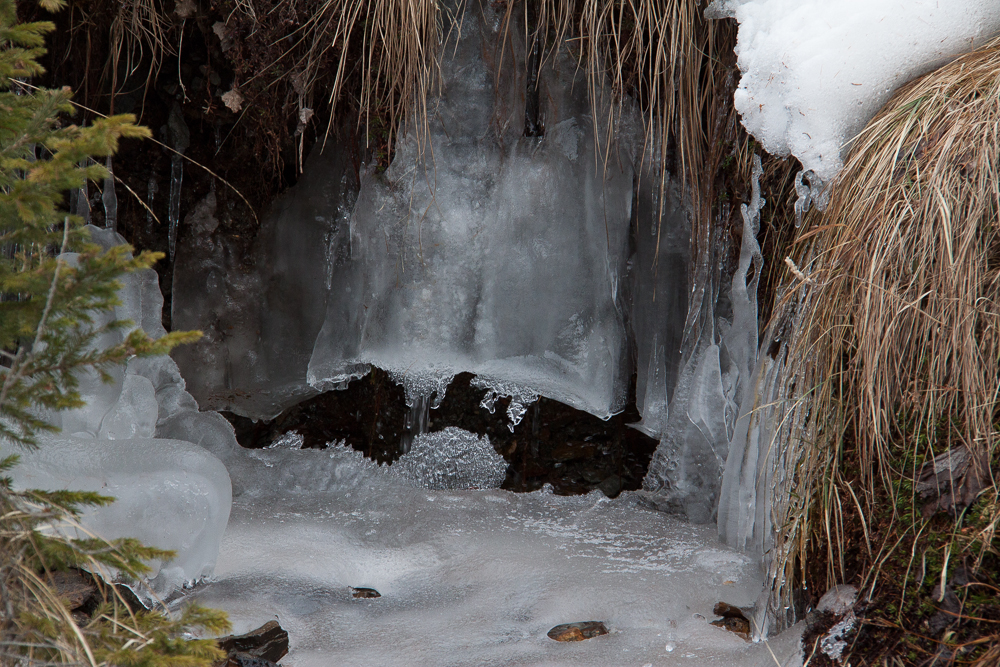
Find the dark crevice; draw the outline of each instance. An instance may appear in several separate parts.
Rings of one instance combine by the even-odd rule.
[[[549,483],[561,495],[584,494],[598,488],[613,498],[622,491],[639,489],[658,442],[627,425],[639,421],[634,399],[634,386],[627,410],[606,421],[544,397],[528,408],[523,420],[510,431],[506,411],[510,398],[498,398],[493,414],[479,406],[486,392],[471,385],[472,374],[462,373],[452,381],[439,408],[429,410],[428,432],[435,432],[453,426],[488,437],[493,446],[510,464],[503,488],[514,491],[534,491]],[[394,383],[385,372],[375,368],[366,376],[351,382],[345,390],[327,392],[289,408],[271,421],[255,421],[229,413],[223,413],[235,427],[238,441],[246,448],[264,448],[283,435],[294,431],[303,436],[303,447],[321,448],[332,442],[341,442],[379,462],[388,463],[400,457],[400,442],[407,433],[406,418],[409,412],[402,387]]]

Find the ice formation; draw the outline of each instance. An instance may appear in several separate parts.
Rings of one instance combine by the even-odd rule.
[[[419,489],[346,447],[332,447],[327,450],[279,448],[245,452],[248,464],[235,476],[246,491],[235,499],[213,582],[192,591],[188,598],[227,611],[237,633],[249,630],[274,617],[289,631],[291,651],[286,660],[300,667],[346,664],[362,666],[409,666],[538,665],[576,667],[619,665],[698,665],[702,667],[788,667],[802,665],[798,633],[792,632],[756,645],[709,624],[713,605],[720,599],[745,607],[753,602],[762,581],[754,560],[720,545],[713,529],[642,509],[625,496],[610,501],[600,493],[563,498],[545,490],[524,495],[498,490],[463,491]],[[545,633],[556,624],[593,618],[606,622],[611,634],[576,644],[553,642]],[[382,595],[377,600],[354,600],[349,587],[371,587]]]
[[[678,185],[668,180],[662,189],[659,176],[663,174],[659,164],[652,163],[642,172],[636,203],[636,251],[633,258],[632,323],[637,351],[636,378],[636,406],[643,420],[635,426],[652,437],[659,438],[666,426],[669,402],[674,395],[682,359],[682,349],[690,296],[687,288],[691,269],[691,212]]]
[[[791,154],[826,185],[839,173],[847,146],[899,86],[958,55],[979,47],[1000,30],[1000,4],[989,0],[793,0],[716,0],[705,12],[711,17],[734,16],[740,23],[736,51],[742,76],[734,101],[745,127],[769,153],[782,156]],[[821,186],[814,181],[813,196]]]
[[[59,436],[42,436],[37,451],[14,451],[9,444],[0,443],[3,453],[19,453],[22,462],[11,473],[19,488],[92,490],[118,498],[114,504],[85,513],[79,528],[105,538],[136,537],[148,545],[177,551],[177,558],[167,563],[155,563],[150,583],[152,591],[163,595],[211,574],[232,503],[230,477],[220,458],[231,458],[237,446],[232,428],[218,413],[200,413],[170,357],[131,359],[125,368],[112,369],[113,383],[105,384],[93,373],[80,373],[78,386],[87,406],[46,416],[63,431]],[[165,333],[159,319],[163,301],[154,271],[148,270],[124,276],[119,294],[122,305],[100,316],[103,322],[127,318],[156,339]],[[112,229],[89,228],[93,240],[106,248],[124,242]],[[111,345],[122,340],[123,332],[105,334],[95,345]]]
[[[637,327],[645,322],[637,316],[652,317],[651,331],[636,330],[641,367],[648,358],[649,369],[639,387],[647,390],[641,406],[644,426],[651,431],[656,423],[661,440],[643,483],[649,499],[656,507],[682,512],[694,522],[713,521],[718,506],[720,486],[742,401],[752,386],[757,350],[757,284],[764,263],[756,240],[763,200],[760,196],[759,180],[762,170],[759,157],[754,157],[750,203],[742,204],[743,227],[738,265],[730,277],[723,274],[720,257],[725,256],[725,242],[719,228],[694,263],[694,275],[686,320],[676,318],[681,299],[651,301],[645,294],[659,286],[654,272],[647,270],[638,276],[636,301]],[[665,204],[661,228],[669,229],[684,220],[684,213],[676,210],[682,204],[676,201]],[[665,402],[660,386],[667,386],[669,403]],[[683,268],[682,255],[672,265]],[[663,343],[650,333],[664,335]],[[651,400],[649,387],[655,391]],[[683,334],[678,326],[683,321]]]
[[[430,102],[427,136],[415,125],[403,129],[392,164],[384,175],[365,174],[351,222],[351,257],[358,270],[329,295],[327,315],[309,364],[309,381],[324,389],[351,379],[367,363],[432,384],[466,370],[494,383],[494,392],[542,394],[604,418],[623,408],[626,395],[628,371],[621,285],[625,276],[633,174],[628,122],[613,129],[620,139],[611,150],[594,140],[607,135],[604,112],[590,109],[586,77],[573,58],[552,56],[539,74],[545,137],[522,137],[525,81],[523,29],[511,29],[504,40],[501,16],[487,3],[469,3],[453,33],[461,33],[443,49],[442,93]]]
[[[337,293],[351,293],[354,267],[350,260],[349,218],[358,187],[347,148],[332,145],[324,151],[313,150],[298,183],[272,204],[262,221],[262,228],[250,253],[253,261],[245,265],[240,248],[232,244],[218,227],[216,194],[211,192],[187,214],[179,239],[172,286],[172,326],[177,330],[196,329],[205,333],[201,342],[175,349],[173,356],[188,382],[189,390],[206,410],[231,410],[247,417],[268,419],[315,392],[305,379],[312,348],[327,312],[327,295],[333,287]],[[358,339],[355,332],[338,332],[343,345]]]
[[[59,527],[75,537],[100,536],[106,539],[133,537],[147,545],[175,551],[178,557],[166,563],[152,562],[151,588],[161,594],[169,594],[176,588],[212,575],[218,553],[220,541],[228,520],[231,501],[229,475],[222,463],[204,449],[188,442],[149,437],[136,437],[112,440],[54,436],[45,438],[38,449],[28,452],[13,450],[0,443],[2,455],[19,454],[19,463],[11,473],[17,488],[89,490],[117,499],[112,505],[83,512],[80,529],[64,526]]]
[[[487,436],[479,436],[455,427],[450,427],[438,432],[421,434],[415,438],[412,448],[390,466],[393,472],[421,487],[431,489],[476,489],[499,488],[506,475],[507,463],[494,449]]]

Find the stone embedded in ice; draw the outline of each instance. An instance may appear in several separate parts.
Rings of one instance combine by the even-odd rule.
[[[2,455],[18,454],[21,460],[10,472],[16,487],[50,490],[64,489],[95,492],[117,498],[110,506],[84,510],[80,523],[84,531],[110,540],[123,537],[137,538],[146,545],[177,551],[177,558],[167,563],[153,563],[150,585],[157,594],[167,594],[176,587],[208,576],[214,568],[222,535],[227,523],[231,504],[229,473],[219,460],[201,448],[188,442],[147,438],[100,440],[61,436],[45,436],[35,450],[25,451],[0,442]],[[64,527],[72,535],[74,529]]]
[[[717,0],[705,12],[710,17],[734,16],[740,23],[736,51],[742,76],[734,100],[744,126],[771,154],[783,156],[791,153],[824,184],[830,184],[841,168],[843,155],[853,139],[899,86],[963,53],[979,48],[1000,29],[1000,4],[990,0],[918,0],[904,3],[897,0]]]
[[[624,120],[614,130],[622,139],[613,149],[597,144],[595,136],[606,136],[606,109],[591,110],[586,76],[574,59],[566,55],[550,57],[538,76],[547,134],[541,138],[522,137],[525,81],[523,30],[505,32],[503,21],[487,3],[471,2],[461,16],[460,36],[443,48],[441,95],[429,100],[428,136],[417,123],[401,128],[393,162],[384,175],[366,173],[351,222],[351,254],[354,274],[339,277],[346,288],[330,292],[327,315],[310,360],[309,381],[322,390],[341,383],[367,362],[397,374],[441,378],[465,371],[516,384],[604,418],[624,407],[629,373],[620,285],[625,275],[633,177],[630,137],[639,127]],[[493,45],[509,44],[501,57]]]
[[[487,436],[479,436],[455,427],[449,427],[442,431],[417,435],[409,452],[401,456],[389,469],[393,474],[405,478],[415,485],[431,489],[475,489],[498,488],[506,477],[507,463],[494,449]]]

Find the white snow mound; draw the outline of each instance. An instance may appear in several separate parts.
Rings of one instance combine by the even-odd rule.
[[[1000,3],[992,0],[725,0],[716,0],[705,12],[710,18],[735,17],[740,24],[736,51],[742,76],[734,101],[745,127],[769,153],[780,156],[793,155],[828,184],[841,169],[844,149],[900,85],[980,46],[1000,30]]]

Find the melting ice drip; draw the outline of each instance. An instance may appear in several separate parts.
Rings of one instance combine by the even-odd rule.
[[[537,393],[518,385],[482,377],[477,377],[472,380],[472,386],[486,390],[486,394],[479,405],[491,414],[495,413],[495,404],[498,399],[505,396],[511,398],[506,412],[509,420],[508,427],[512,433],[515,427],[520,423],[527,410],[527,406],[536,402],[539,397]]]

